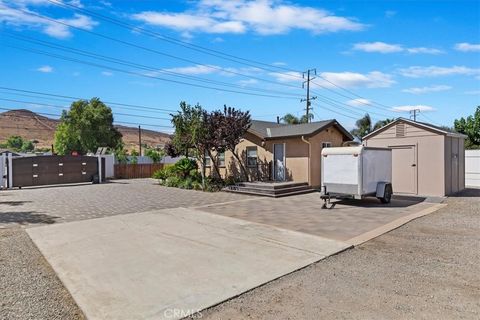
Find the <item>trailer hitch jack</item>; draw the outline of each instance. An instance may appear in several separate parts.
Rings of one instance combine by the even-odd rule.
[[[331,198],[329,194],[324,194],[326,195],[322,195],[321,198],[324,202],[321,208],[324,209],[333,209],[335,207],[336,203],[332,203],[331,200]]]

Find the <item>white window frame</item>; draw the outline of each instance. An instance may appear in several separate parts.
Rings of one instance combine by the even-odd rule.
[[[332,143],[327,141],[326,142],[322,142],[322,149],[325,148],[330,148],[332,147]]]
[[[204,167],[211,167],[212,161],[213,160],[209,157],[208,152],[209,151],[205,151],[204,160]]]
[[[225,151],[223,152],[219,152],[218,155],[218,166],[223,168],[224,167],[226,166],[225,157]],[[222,163],[223,160],[223,165]],[[222,156],[223,154],[223,158]]]
[[[247,167],[252,168],[256,168],[258,165],[258,148],[255,146],[247,146],[246,149],[246,163]],[[249,157],[249,153],[247,152],[250,150],[255,150],[256,157]],[[249,163],[249,158],[254,158],[255,160],[255,164],[253,165]]]

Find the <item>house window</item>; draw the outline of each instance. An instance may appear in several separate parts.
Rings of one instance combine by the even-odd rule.
[[[332,143],[330,142],[322,142],[322,148],[328,148],[332,147]]]
[[[225,167],[225,152],[222,152],[218,153],[218,163],[219,167]]]
[[[211,159],[208,153],[208,151],[205,151],[205,155],[204,164],[205,167],[210,167],[211,165]]]
[[[257,165],[257,147],[248,147],[246,148],[247,158],[247,166],[250,167],[256,167]]]

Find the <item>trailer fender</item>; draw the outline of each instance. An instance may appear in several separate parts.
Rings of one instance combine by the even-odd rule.
[[[376,193],[376,197],[379,198],[384,198],[385,192],[387,185],[391,185],[391,183],[389,182],[378,182],[377,184]]]

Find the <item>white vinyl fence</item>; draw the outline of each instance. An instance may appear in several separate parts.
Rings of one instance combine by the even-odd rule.
[[[467,187],[480,187],[480,150],[465,150],[465,183]]]

